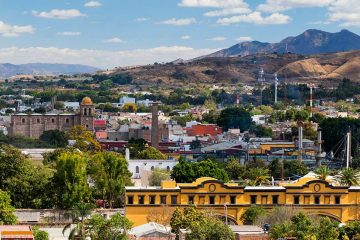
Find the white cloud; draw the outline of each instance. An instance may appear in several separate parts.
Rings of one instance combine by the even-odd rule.
[[[58,32],[57,35],[66,36],[78,36],[82,34],[79,32]]]
[[[286,24],[290,22],[291,21],[291,17],[283,14],[278,13],[274,13],[268,16],[264,17],[263,18],[262,13],[256,11],[249,14],[234,16],[226,18],[222,18],[217,21],[218,24],[226,25],[238,23],[249,23],[261,25],[270,24]]]
[[[29,25],[20,26],[18,25],[10,25],[0,21],[0,35],[4,37],[17,37],[25,33],[32,33],[36,30],[35,29],[33,26]]]
[[[115,38],[112,38],[104,40],[105,43],[123,43],[125,42],[121,39],[117,37],[113,37]]]
[[[69,19],[86,16],[86,15],[80,12],[79,10],[75,9],[53,9],[48,12],[44,12],[32,11],[32,14],[37,17],[52,19],[60,19],[62,20]]]
[[[187,40],[191,39],[191,36],[187,35],[183,35],[185,36],[181,36],[182,41],[183,40]]]
[[[240,36],[242,37],[238,37],[236,40],[240,42],[252,41],[252,37],[246,36]]]
[[[230,9],[225,8],[225,9],[218,10],[206,12],[204,15],[208,17],[213,17],[226,16],[230,15],[243,14],[251,12],[252,11],[248,8],[228,8]]]
[[[219,36],[218,37],[214,37],[207,40],[214,41],[224,41],[227,39],[225,37]]]
[[[145,22],[151,20],[149,18],[141,17],[140,18],[136,18],[135,21],[138,22]]]
[[[125,51],[110,51],[86,49],[74,49],[50,47],[35,47],[23,48],[13,47],[0,49],[0,62],[10,62],[16,64],[20,64],[37,62],[56,63],[83,64],[100,67],[105,69],[117,66],[125,66],[150,64],[156,62],[168,62],[179,58],[186,59],[190,59],[215,52],[220,49],[195,49],[190,47],[180,46],[161,46],[161,47],[146,49],[137,49]]]
[[[102,6],[101,2],[97,1],[91,1],[87,2],[83,5],[86,7],[98,7]]]
[[[264,4],[260,4],[257,8],[257,10],[265,12],[271,12],[269,13],[284,11],[296,8],[317,7],[323,7],[330,6],[328,5],[335,1],[333,0],[282,0],[267,0]]]
[[[244,7],[248,5],[242,0],[182,0],[179,4],[179,6],[184,7],[203,7],[222,8],[227,8],[240,7]]]
[[[329,21],[334,22],[340,22],[340,25],[348,27],[349,26],[360,26],[360,8],[359,1],[357,0],[336,0],[330,5],[329,10]]]
[[[171,19],[170,19],[159,22],[159,24],[172,25],[177,26],[181,26],[190,25],[196,23],[196,19],[194,18],[183,18],[179,19],[173,18]]]

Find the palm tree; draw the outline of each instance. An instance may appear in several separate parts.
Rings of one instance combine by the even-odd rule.
[[[332,173],[331,169],[326,166],[321,166],[314,171],[317,174],[317,178],[321,180],[326,180],[326,178],[332,174]]]
[[[81,240],[85,240],[88,234],[87,220],[86,217],[90,215],[94,207],[92,204],[82,203],[78,203],[76,204],[75,204],[70,214],[71,214],[72,218],[72,223],[66,225],[63,229],[63,235],[65,235],[65,231],[69,229],[70,229],[69,240],[74,240],[76,239]],[[77,225],[73,228],[72,229],[72,225]]]
[[[336,177],[337,181],[342,185],[348,186],[359,185],[360,183],[360,173],[359,171],[352,168],[345,168],[347,169],[342,169]]]
[[[255,185],[260,186],[264,184],[269,184],[270,182],[270,178],[269,169],[263,168],[253,168],[249,170],[249,174],[248,174],[250,181],[251,179],[250,183],[251,185]]]

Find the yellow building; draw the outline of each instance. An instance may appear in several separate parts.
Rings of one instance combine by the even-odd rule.
[[[300,209],[312,215],[327,216],[335,220],[343,223],[354,220],[360,220],[360,186],[354,186],[350,187],[333,184],[330,180],[320,180],[310,175],[308,175],[296,181],[278,186],[248,186],[244,187],[234,183],[223,183],[213,178],[200,178],[192,183],[177,183],[174,181],[164,181],[161,187],[126,187],[126,217],[133,221],[135,226],[147,223],[147,217],[149,213],[158,210],[160,212],[164,205],[171,207],[186,207],[195,204],[198,208],[209,209],[218,213],[220,217],[228,216],[228,221],[233,224],[241,224],[240,218],[243,212],[250,206],[254,204],[260,205],[269,210],[275,206],[286,206]]]

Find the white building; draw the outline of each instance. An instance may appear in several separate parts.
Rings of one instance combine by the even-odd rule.
[[[124,96],[120,98],[119,101],[119,105],[122,106],[128,103],[132,103],[134,104],[136,103],[136,99],[135,98],[127,97],[129,96]]]

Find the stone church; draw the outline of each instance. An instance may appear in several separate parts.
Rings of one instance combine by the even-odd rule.
[[[92,101],[89,97],[84,97],[80,105],[80,110],[78,113],[46,114],[15,114],[11,116],[11,122],[9,132],[9,136],[23,136],[33,138],[39,138],[45,131],[52,130],[69,131],[73,126],[80,125],[84,126],[87,130],[94,131],[94,123],[95,109],[94,105]]]

